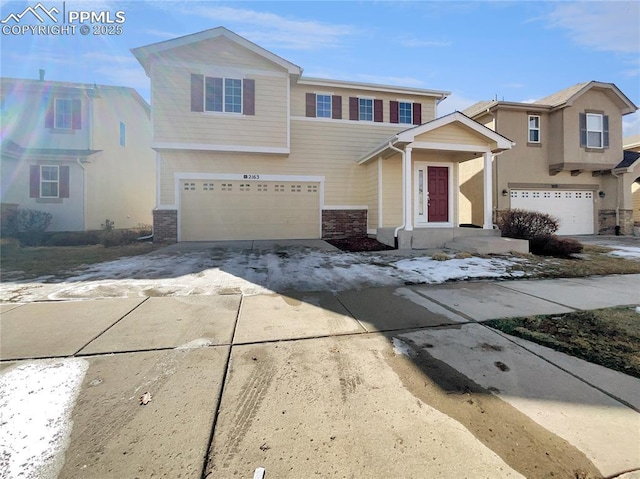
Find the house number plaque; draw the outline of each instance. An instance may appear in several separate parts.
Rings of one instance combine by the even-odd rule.
[[[260,179],[260,175],[258,174],[244,174],[243,177],[243,179],[253,180],[257,180]]]

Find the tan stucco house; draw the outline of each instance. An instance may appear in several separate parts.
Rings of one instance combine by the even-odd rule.
[[[489,128],[513,140],[516,145],[496,158],[493,167],[493,197],[496,210],[519,208],[549,213],[561,219],[558,234],[632,234],[634,216],[632,194],[640,173],[640,161],[623,151],[622,117],[638,109],[614,84],[592,81],[573,86],[532,103],[520,103],[504,101],[490,101],[480,102],[468,108],[464,113]],[[464,165],[465,173],[469,177],[481,170],[482,166],[477,160]],[[474,211],[472,221],[477,221],[478,213]]]
[[[166,242],[245,239],[327,238],[369,234],[402,248],[439,247],[458,238],[499,236],[493,225],[493,157],[512,148],[512,140],[458,112],[436,119],[437,104],[450,94],[444,91],[368,84],[305,77],[300,67],[221,27],[131,50],[150,77],[153,133],[152,146],[156,152],[157,172],[157,203],[154,212],[154,240]],[[477,158],[484,169],[477,178],[464,176],[461,165]],[[479,228],[460,227],[460,223],[471,223],[472,215]]]
[[[634,223],[634,234],[640,235],[640,135],[634,135],[623,139],[623,146],[626,163],[628,163],[633,172],[632,177],[635,176],[635,179],[631,185],[632,199],[632,215]]]
[[[132,88],[44,80],[44,71],[40,80],[1,78],[2,137],[1,154],[1,201],[4,209],[13,207],[45,211],[53,214],[49,231],[80,231],[100,229],[107,219],[114,222],[115,228],[129,228],[151,223],[155,197],[155,153],[150,149],[151,134],[150,107]]]

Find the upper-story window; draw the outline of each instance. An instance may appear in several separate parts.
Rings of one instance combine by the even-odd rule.
[[[528,115],[528,143],[540,143],[541,139],[540,138],[540,116],[536,115]]]
[[[55,128],[60,129],[72,129],[72,120],[73,116],[72,107],[72,99],[55,99]]]
[[[399,119],[399,123],[404,124],[413,124],[413,107],[412,109],[413,104],[410,102],[399,102],[398,107]]]
[[[232,78],[212,77],[195,74],[191,74],[191,111],[204,112],[213,112],[236,113],[247,115],[255,115],[255,81],[251,79],[238,79]]]
[[[81,99],[57,98],[50,98],[47,102],[47,108],[45,116],[45,127],[54,130],[80,130],[82,126]]]
[[[359,118],[360,121],[373,121],[373,99],[367,98],[359,98],[359,104],[358,108]]]
[[[323,118],[331,118],[332,114],[332,102],[331,95],[321,94],[316,94],[316,117]]]
[[[597,149],[604,149],[609,147],[609,121],[608,116],[601,113],[580,113],[580,145],[583,147]]]

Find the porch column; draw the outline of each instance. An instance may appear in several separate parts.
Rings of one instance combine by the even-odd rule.
[[[483,229],[493,229],[493,225],[492,212],[493,208],[492,197],[492,158],[493,156],[491,152],[486,152],[484,155],[483,184],[484,188],[484,220]]]
[[[405,195],[404,200],[404,210],[405,216],[404,220],[405,226],[405,231],[413,231],[412,218],[412,147],[405,147],[405,154],[403,157],[403,163],[405,182],[404,191]]]

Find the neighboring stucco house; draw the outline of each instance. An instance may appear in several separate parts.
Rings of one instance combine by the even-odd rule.
[[[479,102],[465,110],[466,115],[514,141],[517,146],[497,157],[493,165],[494,203],[497,210],[519,208],[549,213],[561,219],[558,234],[611,234],[617,230],[623,234],[631,234],[633,229],[632,208],[632,185],[639,175],[638,163],[623,153],[622,128],[622,117],[638,109],[614,84],[593,81],[578,84],[532,103],[519,103],[503,101]],[[472,175],[483,167],[476,161],[465,165],[465,174]],[[478,222],[478,214],[474,212],[471,221]]]
[[[632,215],[634,223],[634,234],[640,235],[640,135],[623,138],[623,144],[625,159],[629,166],[627,167],[633,170],[632,178],[635,177],[631,185],[632,203]]]
[[[153,133],[152,147],[157,153],[157,203],[154,213],[154,240],[165,242],[246,239],[328,238],[370,234],[387,243],[403,247],[439,247],[459,236],[500,236],[493,228],[491,170],[493,155],[512,148],[512,141],[458,112],[436,119],[436,107],[449,93],[444,91],[377,85],[303,77],[301,68],[222,27],[213,29],[131,50],[150,77]],[[474,193],[484,199],[478,221],[481,229],[458,227],[466,221],[469,199],[459,165],[477,157],[487,169]]]
[[[135,90],[125,87],[46,81],[41,70],[41,80],[1,78],[2,137],[1,164],[1,199],[3,206],[16,205],[20,208],[45,211],[53,214],[49,231],[80,231],[100,229],[107,219],[114,222],[116,228],[129,228],[151,223],[155,197],[155,153],[150,149],[151,135],[150,108]]]

